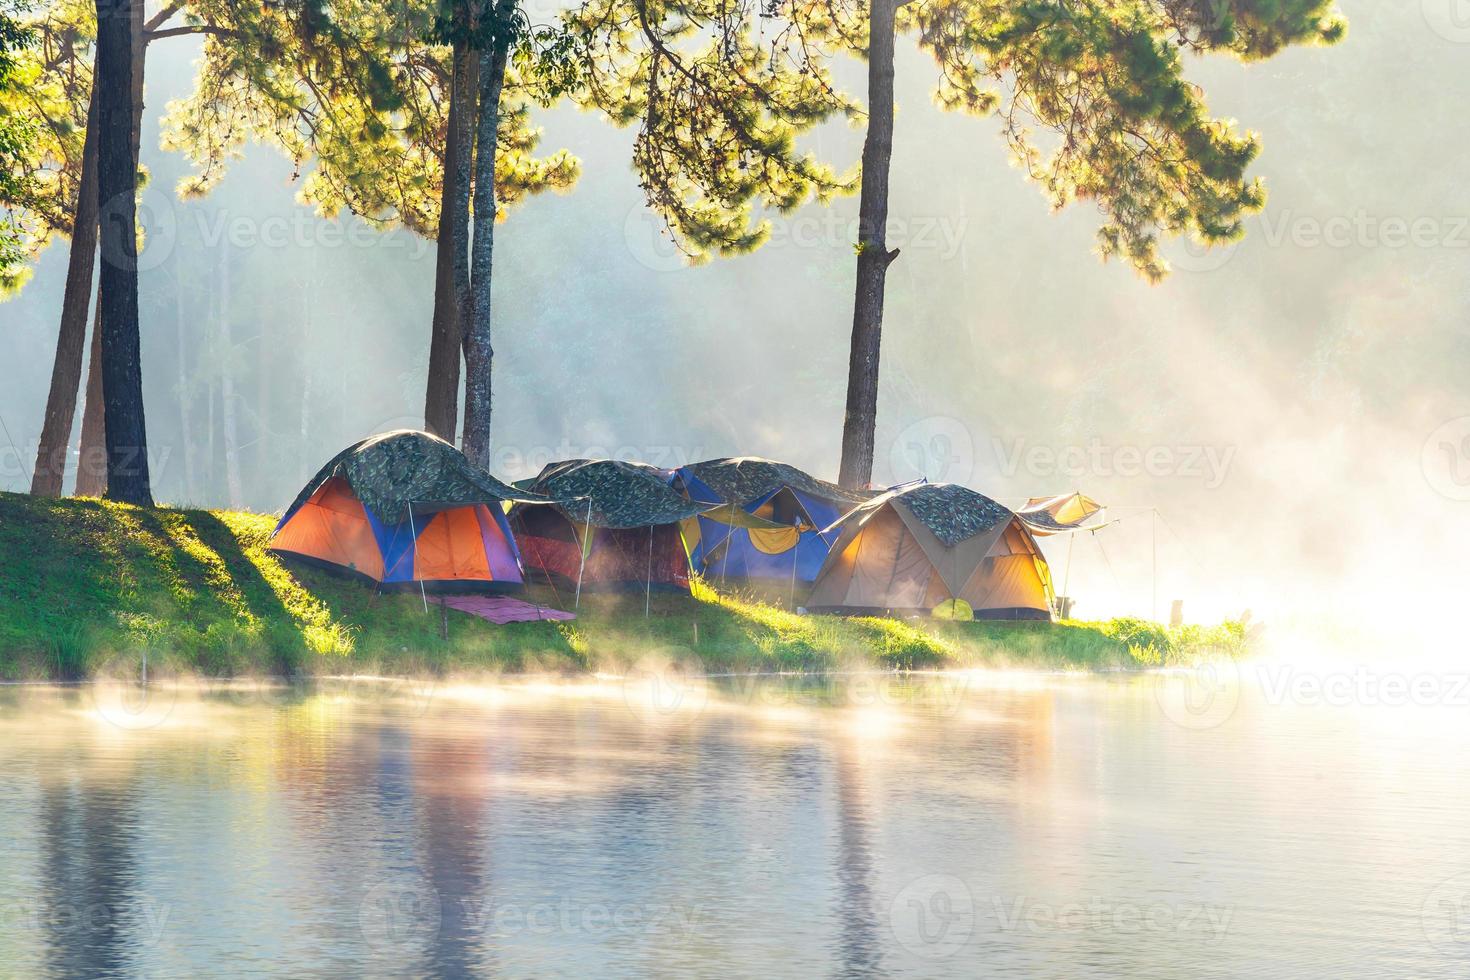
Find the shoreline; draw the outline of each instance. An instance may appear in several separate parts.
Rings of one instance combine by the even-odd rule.
[[[1190,664],[1249,653],[1248,633],[1240,622],[1170,628],[1128,617],[1099,622],[951,621],[864,616],[800,615],[750,596],[717,592],[696,579],[689,594],[654,594],[646,615],[644,594],[584,593],[577,619],[495,625],[452,609],[425,609],[418,592],[376,592],[351,579],[281,560],[265,551],[275,516],[241,512],[132,507],[95,499],[48,499],[0,492],[0,563],[13,570],[0,593],[0,680],[74,680],[132,672],[145,653],[154,671],[215,677],[309,678],[329,675],[444,676],[475,674],[587,676],[628,671],[648,662],[665,662],[701,674],[812,674],[848,670],[960,670],[972,668],[1105,672]],[[531,586],[523,598],[550,608],[565,608],[570,598],[547,586]]]

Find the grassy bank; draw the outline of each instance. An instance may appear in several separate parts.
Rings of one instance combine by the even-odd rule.
[[[0,492],[0,678],[77,678],[130,664],[145,650],[154,669],[228,675],[623,669],[648,657],[696,663],[707,670],[810,670],[865,666],[916,668],[980,666],[1105,669],[1175,664],[1244,653],[1244,633],[1238,624],[1168,630],[1132,619],[1095,623],[951,623],[796,615],[768,604],[720,595],[697,585],[692,596],[655,595],[647,619],[642,597],[585,596],[576,622],[494,625],[455,611],[425,613],[418,594],[386,594],[323,571],[286,565],[264,552],[274,517],[248,513],[135,508],[93,500],[45,500]],[[537,592],[547,605],[567,608],[569,597]]]

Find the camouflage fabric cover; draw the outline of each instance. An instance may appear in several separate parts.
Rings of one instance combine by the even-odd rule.
[[[615,460],[568,460],[547,465],[529,488],[553,500],[558,510],[575,523],[589,522],[598,527],[621,529],[674,523],[705,511],[709,505],[690,501],[669,486],[667,472],[646,464]]]
[[[1056,533],[1078,529],[1074,526],[1061,523],[1051,514],[1042,510],[1019,512],[1017,513],[1030,530],[1043,533]]]
[[[950,547],[992,528],[998,523],[1015,515],[1011,510],[983,495],[960,485],[945,483],[920,483],[911,486],[896,488],[871,500],[844,517],[838,524],[844,523],[850,517],[868,514],[889,503],[906,508],[944,544]]]
[[[511,487],[474,466],[458,449],[436,436],[416,430],[400,430],[369,437],[337,454],[309,481],[284,515],[286,520],[324,483],[335,475],[344,477],[360,501],[384,524],[397,524],[406,518],[411,504],[417,514],[477,503],[496,505],[505,500],[544,504],[546,498]]]
[[[841,504],[856,505],[875,496],[875,491],[850,490],[814,477],[791,465],[757,457],[730,457],[691,464],[683,468],[704,483],[719,496],[722,502],[744,505],[769,496],[784,487],[816,498]]]

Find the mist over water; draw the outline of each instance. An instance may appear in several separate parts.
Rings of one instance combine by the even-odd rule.
[[[0,942],[16,975],[351,975],[642,976],[658,974],[1192,976],[1460,976],[1465,948],[1466,789],[1453,767],[1470,741],[1464,710],[1315,705],[1243,685],[1225,702],[1166,687],[1158,676],[954,675],[692,682],[646,679],[464,685],[330,680],[311,687],[0,689],[0,764],[8,810],[0,854]]]
[[[1389,4],[1344,0],[1351,35],[1336,49],[1289,51],[1259,66],[1193,59],[1190,68],[1216,111],[1259,133],[1270,203],[1238,246],[1210,252],[1171,249],[1177,272],[1159,288],[1092,255],[1096,217],[1085,204],[1056,215],[1009,164],[995,122],[941,114],[928,100],[934,70],[912,51],[900,59],[891,238],[904,252],[890,274],[875,479],[957,479],[1003,501],[1079,488],[1114,506],[1121,524],[1075,544],[1070,575],[1079,615],[1149,614],[1182,597],[1193,621],[1251,610],[1280,630],[1332,627],[1340,643],[1360,629],[1423,630],[1461,587],[1449,574],[1470,542],[1470,402],[1466,396],[1470,193],[1463,176],[1467,41],[1450,0]],[[629,455],[664,465],[738,452],[777,456],[831,478],[837,465],[851,308],[854,198],[778,220],[772,243],[752,256],[686,269],[660,240],[627,164],[629,135],[563,107],[540,115],[546,152],[565,145],[583,159],[584,177],[571,195],[539,197],[514,211],[497,234],[494,443],[498,476],[525,477],[548,459],[597,453]],[[180,203],[171,193],[187,162],[157,149],[157,115],[189,88],[196,48],[173,39],[150,47],[143,148],[155,240],[169,243],[142,274],[144,384],[159,500],[278,510],[329,455],[371,431],[421,423],[433,265],[433,248],[405,232],[375,234],[354,219],[326,223],[295,203],[290,165],[271,150],[254,146],[208,199]],[[27,487],[54,348],[66,248],[49,248],[23,295],[1,307],[0,413],[21,453],[0,445],[0,488]],[[861,133],[832,125],[811,144],[843,167],[857,159]],[[227,465],[226,377],[239,479],[232,488]],[[1060,581],[1067,546],[1046,544]]]

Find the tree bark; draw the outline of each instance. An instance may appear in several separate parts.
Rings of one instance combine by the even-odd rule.
[[[508,23],[513,0],[497,0],[495,11],[497,29],[491,46],[481,54],[476,158],[475,162],[473,236],[470,248],[470,272],[472,299],[472,314],[466,338],[465,406],[462,448],[467,458],[475,465],[488,470],[490,445],[492,348],[491,343],[491,291],[494,226],[496,213],[495,168],[498,145],[499,104],[508,56],[508,31],[502,26]]]
[[[102,497],[107,491],[106,469],[107,459],[104,433],[102,353],[102,316],[99,302],[93,318],[82,424],[79,439],[79,453],[74,495],[81,497]]]
[[[102,316],[102,363],[104,418],[109,498],[141,506],[152,506],[141,378],[136,231],[136,173],[132,138],[136,108],[133,1],[127,0],[97,0],[98,175],[100,240],[102,256],[98,303]]]
[[[176,318],[177,390],[180,418],[180,431],[183,435],[184,465],[184,479],[183,484],[186,501],[196,504],[200,499],[197,491],[195,449],[193,438],[192,407],[193,398],[188,371],[187,351],[189,334],[184,307],[182,280],[177,276],[178,262],[175,263],[176,275],[174,282],[175,310]]]
[[[99,301],[94,327],[81,434],[79,440],[79,465],[74,495],[102,497],[107,493],[107,457],[104,403],[105,399],[101,349],[103,333],[101,326],[101,309]],[[130,45],[133,59],[129,74],[132,97],[130,140],[134,189],[140,160],[141,127],[146,51],[146,41],[143,31],[145,9],[143,0],[127,0],[127,11],[131,26]],[[116,6],[121,9],[124,0],[116,0]]]
[[[470,251],[471,226],[470,221],[470,205],[473,182],[479,97],[480,59],[474,52],[466,50],[464,96],[460,121],[462,128],[461,151],[457,159],[457,192],[453,202],[453,285],[457,311],[457,328],[463,354],[467,344],[467,336],[473,315],[473,293],[471,288]],[[456,403],[460,393],[456,390]]]
[[[859,210],[859,237],[853,322],[839,483],[846,488],[861,488],[871,481],[873,463],[884,296],[887,269],[899,252],[887,250],[886,238],[894,113],[894,44],[895,18],[899,0],[872,0],[868,58],[868,87],[869,119],[862,157],[862,179]]]
[[[462,42],[455,46],[451,77],[438,232],[437,236],[434,302],[425,404],[425,430],[448,440],[453,441],[457,423],[462,339],[456,269],[468,267],[468,260],[459,250],[467,241],[459,232],[462,222],[458,206],[461,179],[468,181],[467,155],[473,109],[466,111],[466,100],[473,106],[473,92],[467,88],[472,57],[466,45]],[[464,196],[467,211],[468,188]]]
[[[218,307],[224,356],[221,363],[221,411],[225,469],[228,499],[231,509],[240,510],[243,506],[243,488],[239,460],[239,442],[235,385],[233,374],[236,360],[232,324],[230,258],[229,244],[227,239],[223,244],[220,265],[220,289]]]
[[[94,94],[89,106],[63,298],[56,352],[31,490],[34,495],[57,497],[61,496],[82,373],[96,256],[98,210],[96,129],[97,101]]]

